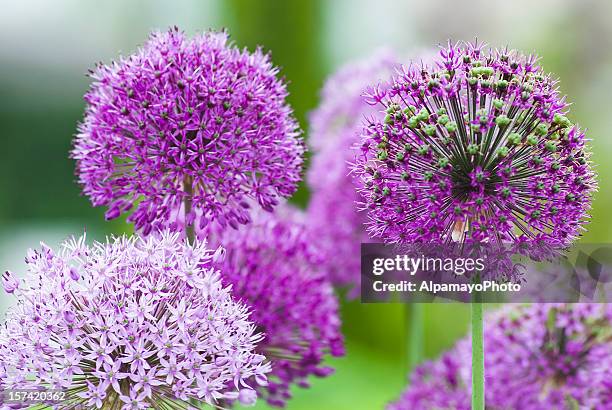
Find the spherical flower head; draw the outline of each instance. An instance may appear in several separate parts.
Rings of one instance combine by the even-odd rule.
[[[313,240],[309,237],[299,212],[285,207],[278,214],[259,213],[253,223],[242,227],[238,230],[227,230],[211,237],[212,241],[226,245],[226,254],[221,265],[223,281],[231,285],[234,296],[252,308],[252,319],[258,324],[258,329],[266,335],[256,349],[271,361],[272,369],[267,386],[260,387],[261,394],[266,397],[269,404],[276,406],[284,406],[290,397],[290,386],[295,385],[307,388],[309,375],[321,377],[331,374],[333,370],[322,363],[327,353],[336,356],[344,355],[337,300],[324,272],[320,268],[322,260]]]
[[[311,113],[309,141],[313,148],[314,154],[307,176],[308,183],[311,190],[311,198],[307,209],[309,224],[309,228],[318,239],[319,248],[325,253],[325,264],[331,280],[337,286],[353,286],[353,296],[359,283],[360,263],[359,255],[361,243],[370,241],[365,229],[366,216],[356,210],[355,204],[359,198],[355,190],[353,179],[349,174],[348,162],[354,157],[351,148],[359,139],[359,132],[364,117],[378,114],[376,109],[363,100],[362,93],[369,84],[389,78],[395,66],[399,66],[398,60],[393,53],[387,50],[381,50],[365,60],[346,65],[328,79],[322,91],[320,105]]]
[[[184,408],[195,402],[216,405],[225,400],[245,399],[250,405],[257,384],[265,384],[270,367],[263,356],[254,350],[263,337],[249,319],[249,308],[231,298],[231,289],[222,285],[219,272],[213,266],[216,253],[200,241],[188,246],[177,234],[162,233],[145,239],[122,237],[87,247],[84,237],[66,242],[57,254],[45,245],[42,250],[31,251],[26,259],[30,275],[14,294],[19,302],[7,314],[6,322],[0,330],[0,389],[47,388],[60,389],[67,392],[66,400],[58,404],[56,408],[117,408],[130,409],[167,407]]]
[[[176,28],[163,33],[155,31],[144,45],[132,55],[110,65],[99,65],[92,72],[93,83],[85,97],[87,108],[71,154],[76,160],[77,174],[84,191],[95,206],[107,206],[106,218],[111,219],[135,207],[128,220],[144,233],[163,228],[177,229],[175,220],[181,215],[190,226],[204,227],[212,223],[235,226],[249,222],[249,205],[253,199],[265,210],[271,211],[280,198],[292,195],[301,177],[304,148],[296,122],[286,101],[287,91],[269,57],[259,49],[252,53],[239,49],[229,42],[226,32],[206,32],[189,39]]]
[[[465,383],[460,374],[460,360],[450,351],[437,360],[427,362],[417,367],[411,375],[409,385],[398,400],[389,404],[386,410],[471,410],[470,400]]]
[[[612,365],[612,344],[610,340],[612,329],[612,309],[604,304],[536,304],[529,306],[516,305],[502,309],[489,315],[484,335],[486,391],[486,408],[493,410],[519,409],[524,410],[539,410],[608,409],[612,395],[611,373]],[[441,410],[470,410],[471,372],[471,339],[464,339],[454,348],[437,360],[418,367],[411,376],[411,382],[399,400],[389,406],[388,410]]]
[[[485,333],[486,400],[493,410],[511,408],[530,410],[566,409],[570,410],[576,408],[595,409],[609,408],[610,387],[609,378],[612,365],[612,344],[609,339],[612,332],[612,309],[604,304],[535,304],[530,306],[508,307],[490,316]],[[470,376],[469,352],[471,347],[469,339],[459,346],[459,356],[466,358],[462,372],[467,381]]]
[[[363,210],[367,211],[370,234],[390,242],[521,242],[565,246],[575,239],[584,223],[596,185],[586,149],[584,133],[568,119],[568,105],[558,92],[557,83],[538,66],[536,58],[523,56],[514,51],[486,49],[478,44],[450,45],[440,51],[440,56],[435,63],[424,67],[407,67],[388,84],[382,87],[371,87],[367,94],[368,102],[385,114],[385,118],[373,117],[364,125],[362,141],[355,146],[356,157],[353,169],[358,178]]]

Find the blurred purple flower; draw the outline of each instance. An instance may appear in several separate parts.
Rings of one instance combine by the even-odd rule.
[[[249,405],[253,403],[253,381],[265,385],[270,366],[255,349],[263,337],[248,318],[248,308],[232,299],[230,288],[222,286],[219,272],[213,268],[213,251],[200,242],[187,246],[178,234],[162,233],[145,239],[120,237],[109,242],[86,246],[84,237],[66,242],[57,254],[44,245],[40,251],[30,251],[26,260],[29,270],[28,278],[15,294],[19,303],[8,312],[6,322],[0,330],[0,389],[41,388],[67,389],[69,397],[57,408],[99,408],[123,401],[124,408],[185,407],[191,402],[205,402],[212,405],[246,396]],[[79,280],[73,279],[76,270]]]
[[[308,387],[307,377],[311,375],[322,377],[332,374],[332,369],[323,365],[324,355],[340,356],[344,354],[337,300],[326,275],[320,267],[323,261],[312,237],[308,235],[299,211],[284,206],[279,212],[272,214],[259,212],[252,223],[237,230],[225,230],[219,235],[212,234],[212,241],[226,246],[226,254],[220,266],[224,282],[231,285],[234,296],[252,308],[252,318],[265,335],[263,342],[258,345],[257,350],[271,361],[273,371],[269,376],[268,385],[259,387],[269,404],[282,407],[290,397],[291,384]]]
[[[518,409],[525,410],[536,410],[611,409],[612,387],[612,343],[610,339],[612,332],[612,308],[604,304],[536,304],[529,306],[509,306],[490,315],[485,333],[486,407],[492,410]],[[465,338],[453,349],[436,362],[427,363],[418,368],[411,377],[411,383],[399,400],[389,406],[389,410],[470,409],[471,341]]]
[[[369,103],[385,114],[384,118],[372,116],[364,127],[362,141],[355,145],[356,157],[352,170],[358,178],[363,210],[367,211],[369,235],[389,241],[403,243],[452,241],[461,242],[500,242],[514,241],[565,246],[575,239],[585,221],[596,184],[590,165],[583,132],[567,119],[568,105],[558,91],[557,82],[544,72],[533,56],[525,57],[514,51],[486,49],[478,44],[451,45],[441,50],[436,64],[407,67],[388,84],[369,88],[366,97]]]
[[[429,361],[416,368],[410,378],[410,384],[397,401],[388,405],[386,410],[471,410],[471,402],[466,385],[460,376],[460,359],[452,352],[448,352],[436,361]]]
[[[321,104],[310,116],[311,127],[309,141],[313,148],[314,154],[307,176],[308,183],[311,190],[311,198],[307,209],[309,228],[317,238],[318,245],[325,254],[325,264],[333,284],[340,286],[350,286],[355,294],[359,283],[360,267],[360,243],[369,241],[365,228],[365,214],[357,212],[356,203],[359,198],[349,172],[348,162],[353,158],[351,147],[358,142],[363,118],[367,116],[376,115],[376,109],[365,102],[361,95],[369,84],[387,79],[392,75],[394,66],[399,66],[398,60],[393,53],[387,50],[382,50],[365,60],[344,66],[327,80],[321,94]]]
[[[94,81],[85,97],[87,109],[71,154],[77,161],[77,175],[85,193],[95,206],[107,206],[106,219],[115,218],[135,207],[128,219],[146,235],[153,229],[170,228],[177,230],[176,219],[180,216],[191,226],[203,228],[212,222],[235,227],[250,221],[248,205],[254,198],[264,210],[271,211],[281,197],[288,197],[295,191],[301,176],[304,149],[297,123],[285,99],[287,95],[285,84],[277,78],[278,70],[259,48],[253,54],[229,44],[227,32],[206,32],[189,39],[175,27],[164,33],[154,31],[146,43],[134,54],[110,65],[99,64],[90,74]]]

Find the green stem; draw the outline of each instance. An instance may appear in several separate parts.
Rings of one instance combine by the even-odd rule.
[[[475,293],[471,304],[472,352],[472,410],[485,410],[485,398],[484,400],[485,385],[484,351],[483,328],[483,306],[480,293]]]
[[[424,306],[420,303],[411,303],[413,304],[407,305],[406,314],[407,327],[409,331],[408,336],[408,373],[412,372],[418,364],[422,361],[424,348]]]
[[[188,215],[191,213],[192,209],[193,182],[191,176],[185,176],[183,183],[185,195],[184,203],[185,231],[187,242],[192,245],[195,241],[195,233],[193,224],[187,224]]]

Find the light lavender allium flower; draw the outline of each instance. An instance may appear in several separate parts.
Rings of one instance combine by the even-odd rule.
[[[348,162],[353,158],[351,147],[358,142],[363,118],[377,114],[376,109],[365,102],[362,95],[368,85],[389,78],[395,66],[399,66],[398,60],[393,53],[387,50],[381,50],[365,60],[346,65],[328,79],[322,91],[320,106],[309,116],[311,125],[309,143],[313,146],[314,155],[307,176],[308,183],[311,190],[311,198],[307,209],[309,228],[317,238],[318,246],[325,255],[325,264],[333,284],[340,286],[354,286],[359,283],[360,265],[360,243],[370,241],[365,229],[366,216],[357,211],[355,204],[359,198],[349,172]]]
[[[612,339],[612,308],[604,304],[535,304],[530,306],[507,307],[490,315],[485,332],[486,408],[492,410],[571,410],[575,409],[604,410],[612,409]],[[465,339],[436,362],[427,363],[418,368],[411,377],[411,384],[397,401],[389,406],[389,410],[430,410],[470,409],[471,343],[469,339]]]
[[[232,299],[230,288],[222,286],[219,272],[213,266],[221,251],[209,250],[202,241],[188,246],[177,234],[163,233],[144,239],[122,237],[87,247],[84,237],[66,242],[57,254],[45,245],[40,251],[30,251],[26,259],[29,275],[14,293],[19,303],[8,312],[6,322],[0,330],[0,389],[53,388],[67,391],[67,401],[58,404],[57,408],[186,408],[190,403],[203,402],[214,405],[226,400],[240,399],[249,404],[254,402],[256,385],[265,385],[270,367],[264,356],[254,351],[263,336],[249,319],[248,307]]]
[[[252,318],[265,335],[263,342],[258,345],[257,350],[271,361],[272,369],[267,386],[258,388],[270,405],[283,406],[290,397],[290,387],[294,384],[303,387],[308,387],[308,376],[325,377],[334,371],[323,364],[325,355],[340,356],[344,353],[337,302],[333,290],[321,268],[322,259],[304,225],[298,212],[287,207],[274,214],[259,212],[252,223],[237,230],[226,230],[211,239],[227,246],[226,253],[221,269],[224,282],[231,285],[234,296],[252,308]]]
[[[359,180],[359,191],[362,196],[362,209],[367,210],[369,233],[388,242],[412,243],[421,241],[496,242],[513,241],[566,246],[581,232],[596,185],[586,149],[584,133],[567,118],[568,105],[558,91],[557,82],[544,72],[533,56],[525,57],[514,51],[486,49],[478,44],[452,44],[440,51],[440,57],[432,66],[406,68],[389,84],[370,88],[367,94],[368,102],[387,115],[384,119],[374,116],[364,126],[362,143],[357,145],[354,171]]]
[[[175,28],[163,33],[155,32],[136,53],[110,65],[99,65],[90,73],[94,81],[85,97],[87,109],[74,144],[72,155],[77,160],[77,174],[84,191],[95,206],[109,206],[105,217],[112,219],[135,207],[128,219],[146,235],[154,228],[176,228],[175,223],[180,214],[190,226],[204,227],[212,222],[235,227],[250,221],[248,206],[254,198],[264,210],[271,211],[281,197],[288,197],[295,191],[301,176],[304,148],[298,126],[286,101],[287,92],[268,56],[258,49],[252,54],[229,43],[226,32],[205,32],[190,39]]]

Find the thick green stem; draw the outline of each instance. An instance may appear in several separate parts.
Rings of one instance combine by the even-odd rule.
[[[192,210],[192,206],[193,184],[191,176],[185,176],[183,183],[185,195],[184,204],[185,229],[186,239],[189,244],[193,244],[195,240],[195,233],[193,224],[188,224],[188,217]]]
[[[424,354],[424,306],[420,303],[412,303],[414,304],[407,305],[406,314],[407,327],[409,331],[408,334],[408,373],[412,372],[417,365],[422,361]]]
[[[471,307],[472,349],[472,410],[485,410],[485,401],[484,397],[485,389],[484,349],[483,328],[483,306],[480,293],[475,293],[472,300]]]

